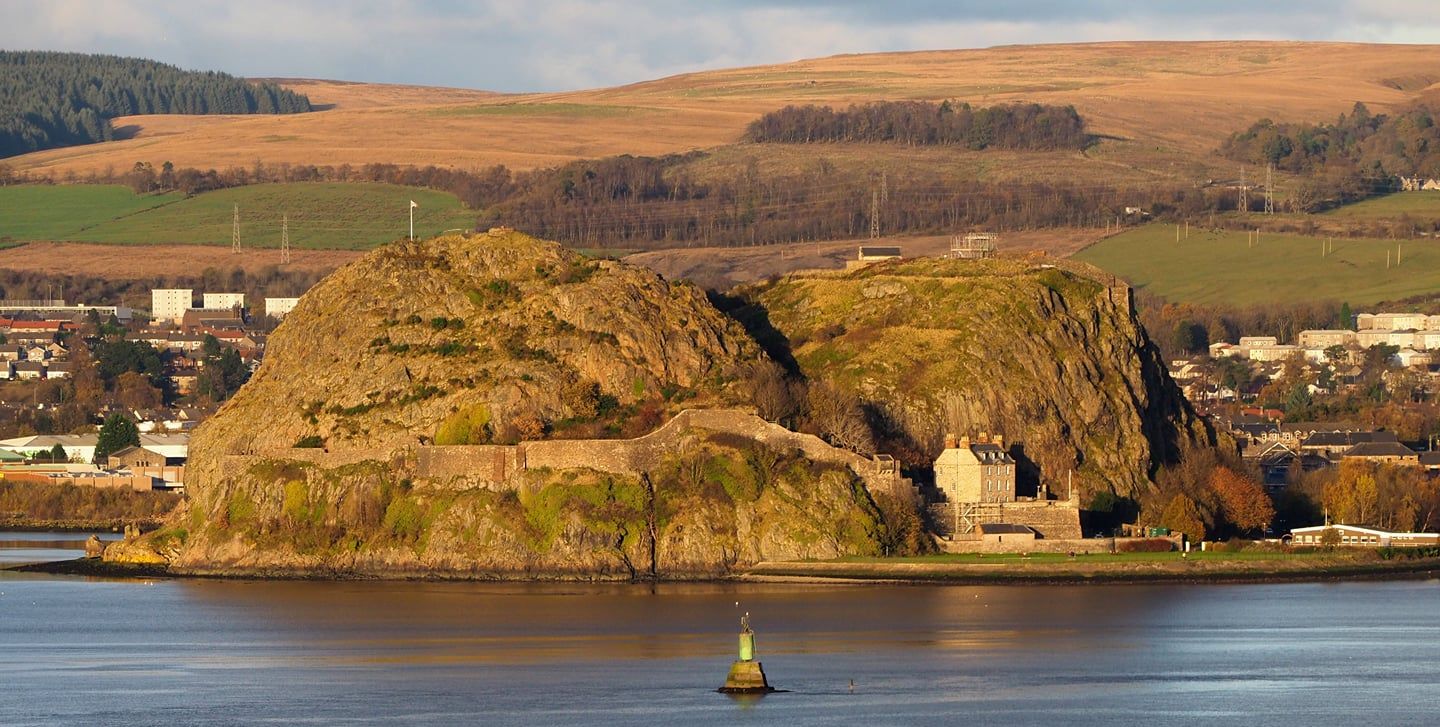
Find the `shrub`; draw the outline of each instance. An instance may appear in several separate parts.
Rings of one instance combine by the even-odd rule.
[[[302,437],[295,442],[293,448],[321,448],[325,445],[323,438],[316,434],[310,434]]]
[[[490,427],[490,412],[484,404],[478,404],[455,412],[439,425],[434,440],[436,445],[454,445],[481,444],[490,441],[492,434]]]
[[[1174,544],[1171,540],[1162,538],[1145,538],[1143,539],[1117,540],[1116,545],[1116,552],[1130,553],[1153,552],[1171,552],[1174,548]]]

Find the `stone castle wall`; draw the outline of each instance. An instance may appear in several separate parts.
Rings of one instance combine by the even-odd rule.
[[[988,506],[976,512],[975,518],[978,522],[993,523],[1009,523],[1029,526],[1036,531],[1041,539],[1078,539],[1083,537],[1080,518],[1080,509],[1074,503],[1067,501],[1020,501],[996,506]],[[954,530],[955,508],[950,503],[937,503],[929,506],[927,512],[932,530],[947,537]]]
[[[416,475],[438,486],[460,489],[476,486],[503,492],[519,489],[524,471],[539,469],[588,469],[620,475],[634,475],[654,470],[668,454],[686,449],[694,439],[694,430],[733,435],[753,440],[780,451],[798,450],[813,461],[848,467],[861,478],[872,495],[887,493],[909,500],[916,497],[913,486],[892,468],[886,468],[872,460],[828,444],[813,435],[795,433],[746,411],[731,409],[683,410],[660,428],[642,437],[625,440],[551,440],[524,442],[517,445],[421,445],[398,456],[393,464],[413,466]],[[329,468],[375,459],[372,453],[361,451],[328,452],[321,449],[290,449],[274,458],[302,461]],[[243,469],[258,458],[251,456],[235,456],[236,462],[227,464]]]

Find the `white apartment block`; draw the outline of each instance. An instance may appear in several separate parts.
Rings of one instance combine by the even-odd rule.
[[[178,324],[182,321],[185,312],[191,308],[193,300],[193,289],[152,289],[152,304],[151,308],[152,320],[159,321],[165,320]]]
[[[237,307],[244,308],[244,301],[245,297],[244,293],[210,293],[208,292],[203,294],[203,308],[207,310],[229,310]]]
[[[282,319],[296,307],[300,298],[296,297],[268,297],[264,299],[265,307],[265,315],[277,319]]]

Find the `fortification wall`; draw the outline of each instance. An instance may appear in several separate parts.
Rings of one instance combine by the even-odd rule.
[[[620,475],[633,475],[654,470],[668,454],[684,451],[695,439],[695,429],[753,440],[780,451],[797,450],[812,461],[848,467],[860,477],[872,495],[886,493],[914,502],[918,496],[913,485],[895,469],[827,443],[815,436],[793,432],[742,409],[684,410],[652,433],[630,440],[549,440],[524,442],[518,445],[428,445],[405,450],[390,460],[395,467],[408,469],[437,486],[452,488],[481,487],[498,491],[517,490],[522,484],[524,471],[536,469],[588,469]],[[226,460],[227,474],[239,474],[254,462],[266,459],[302,461],[327,469],[376,459],[375,453],[362,450],[331,451],[297,448],[266,455],[233,455]]]
[[[498,485],[509,482],[525,469],[523,449],[516,446],[492,445],[455,445],[451,446],[421,446],[416,451],[415,473],[418,477],[437,480],[449,480],[455,478]]]
[[[1022,501],[984,508],[975,512],[973,516],[976,522],[993,523],[1010,523],[1024,525],[1036,530],[1042,540],[1083,539],[1079,508],[1069,501]],[[935,532],[948,536],[953,532],[957,509],[949,503],[937,503],[929,506],[927,514]]]

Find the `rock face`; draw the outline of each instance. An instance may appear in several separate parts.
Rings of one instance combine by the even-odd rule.
[[[882,438],[914,460],[929,461],[942,449],[944,435],[999,435],[1022,446],[1022,461],[1030,475],[1062,498],[1070,471],[1080,498],[1103,490],[1130,497],[1149,485],[1156,468],[1173,460],[1188,447],[1209,445],[1211,436],[1166,372],[1159,354],[1134,315],[1129,288],[1100,284],[1108,275],[1068,264],[1063,268],[1011,260],[930,259],[879,264],[848,273],[798,275],[745,291],[769,329],[755,332],[776,358],[785,360],[808,379],[830,383],[859,397]]]
[[[714,309],[697,288],[667,283],[648,270],[593,260],[511,231],[390,245],[336,272],[307,294],[270,339],[266,360],[250,382],[194,433],[187,476],[190,510],[149,540],[181,570],[199,571],[250,570],[521,577],[678,577],[714,575],[759,560],[877,553],[885,524],[856,473],[844,466],[815,464],[791,452],[697,428],[685,432],[679,447],[644,473],[619,474],[587,469],[513,468],[501,487],[421,476],[418,451],[439,445],[487,445],[568,436],[632,436],[653,429],[681,408],[737,404],[736,377],[766,356],[740,326]]]

